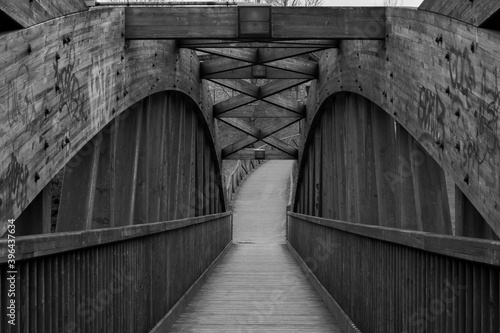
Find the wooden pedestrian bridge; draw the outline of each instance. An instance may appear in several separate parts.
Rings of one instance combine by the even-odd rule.
[[[1,0],[0,5],[0,275],[0,332],[375,332],[500,333],[500,3],[496,0],[425,0],[419,8],[371,7],[280,7],[231,3],[142,4],[72,0]],[[219,145],[218,124],[222,122],[244,133],[233,142]],[[298,123],[302,134],[297,146],[284,139],[280,131]],[[240,160],[228,183],[223,180],[222,160]],[[215,85],[234,92],[214,104],[212,89]],[[255,162],[263,162],[236,191],[236,185]]]

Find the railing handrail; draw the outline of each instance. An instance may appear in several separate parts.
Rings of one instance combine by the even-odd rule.
[[[126,240],[182,228],[215,220],[231,215],[231,211],[222,213],[182,219],[119,227],[68,232],[22,236],[15,238],[16,250],[15,256],[17,261],[81,249],[88,247]],[[2,239],[0,242],[0,264],[7,262],[9,252],[8,239]]]
[[[350,233],[414,248],[447,256],[491,265],[500,266],[500,241],[437,234],[433,233],[399,229],[379,226],[361,224],[316,217],[292,212],[288,212],[288,215],[297,218],[301,220]]]

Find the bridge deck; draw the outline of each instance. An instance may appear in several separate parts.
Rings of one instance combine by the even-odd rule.
[[[338,323],[309,282],[284,244],[284,237],[284,227],[283,223],[287,198],[285,194],[291,163],[287,161],[270,161],[255,171],[241,187],[235,205],[234,225],[236,243],[221,261],[207,281],[172,327],[171,332],[269,332],[273,331],[290,332],[342,332]],[[271,213],[272,217],[267,219],[259,214],[251,214],[252,208]],[[272,213],[274,206],[282,211],[281,215]]]

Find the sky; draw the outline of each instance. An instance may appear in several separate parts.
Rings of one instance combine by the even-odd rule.
[[[382,6],[384,1],[385,0],[323,0],[323,6],[341,6],[345,7],[360,6]],[[400,6],[418,7],[424,0],[399,0]],[[210,1],[208,0],[164,0],[167,1],[177,1],[181,2],[186,1]],[[253,2],[255,1],[243,0],[223,0],[225,1],[246,2],[244,1]],[[118,2],[124,2],[127,0],[112,0]],[[135,0],[131,0],[130,2],[136,1]],[[106,1],[102,0],[100,1]]]
[[[323,5],[326,6],[348,6],[346,7],[353,6],[372,6],[383,5],[383,0],[323,0]],[[401,6],[418,7],[424,0],[399,0]]]

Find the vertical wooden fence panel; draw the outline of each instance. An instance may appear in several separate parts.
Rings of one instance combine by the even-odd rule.
[[[463,193],[457,185],[455,188],[455,232],[457,236],[473,237],[487,239],[499,240],[499,238],[486,221]]]
[[[397,200],[396,187],[394,180],[397,174],[396,153],[396,144],[394,121],[391,117],[376,106],[372,104],[371,111],[371,115],[373,122],[373,134],[375,167],[375,173],[377,185],[378,213],[380,225],[390,227],[399,227],[396,205]]]
[[[119,122],[115,152],[115,160],[114,179],[115,191],[114,195],[115,199],[114,214],[115,221],[114,226],[118,226],[131,225],[133,218],[131,211],[133,212],[135,192],[135,186],[137,167],[137,154],[136,152],[138,140],[138,130],[140,129],[139,118],[142,110],[136,108],[127,110],[124,114],[119,117]]]
[[[16,236],[39,234],[51,232],[51,183],[49,183],[35,198],[30,204],[15,221],[16,231]]]
[[[422,226],[421,230],[426,231],[452,235],[450,212],[445,176],[444,172],[432,157],[426,154],[422,147],[412,138],[410,140],[410,153],[409,160],[411,165],[413,178],[417,216],[421,220],[417,223]]]
[[[148,212],[149,222],[154,221],[160,221],[161,192],[162,172],[162,163],[164,136],[164,118],[165,114],[164,107],[164,100],[160,94],[156,94],[149,97],[148,112],[150,120],[150,124],[148,140],[149,144],[148,155],[149,164],[148,162],[149,190],[149,203]]]
[[[307,265],[318,244],[309,238],[319,236],[334,241],[335,248],[324,261],[318,261],[308,267],[314,275],[362,332],[384,333],[421,332],[473,332],[498,333],[500,309],[499,300],[500,242],[470,238],[456,238],[451,236],[427,232],[411,231],[332,220],[294,213],[288,213],[289,232],[288,243]]]
[[[9,325],[4,312],[0,319],[0,328],[5,332],[146,332],[151,330],[179,300],[196,279],[206,270],[231,240],[231,216],[227,213],[216,215],[136,226],[129,226],[101,231],[79,231],[60,234],[25,236],[17,238],[17,263],[16,326]],[[7,277],[7,240],[0,240],[0,307],[5,310],[9,300],[5,292],[9,289]],[[204,243],[203,247],[193,246],[199,242]]]
[[[438,165],[401,125],[395,123],[394,119],[381,109],[362,96],[351,93],[339,93],[326,100],[316,121],[311,127],[303,153],[296,194],[297,208],[303,213],[316,216],[330,213],[332,218],[352,222],[450,234],[451,226],[449,207],[443,171]]]
[[[100,151],[100,144],[102,140],[102,134],[97,134],[94,138],[87,143],[78,154],[73,157],[65,168],[63,186],[61,194],[56,230],[58,232],[81,230],[86,230],[90,229],[93,209],[94,197],[99,157]]]
[[[111,212],[111,196],[113,195],[111,183],[113,178],[111,165],[111,161],[113,156],[111,152],[114,132],[116,129],[116,123],[113,121],[105,127],[102,133],[101,149],[100,150],[96,184],[96,189],[94,197],[94,209],[92,219],[92,229],[106,228],[112,225],[110,220]]]

